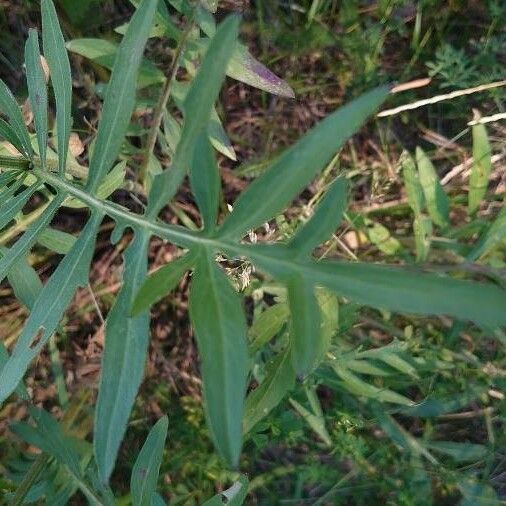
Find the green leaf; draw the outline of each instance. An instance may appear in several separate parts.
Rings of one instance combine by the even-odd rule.
[[[414,405],[414,402],[406,397],[386,388],[379,388],[364,381],[349,370],[342,364],[335,362],[332,366],[337,375],[343,382],[347,390],[358,396],[374,399],[380,402],[385,402],[408,406]]]
[[[291,316],[290,325],[290,344],[293,367],[298,375],[304,377],[308,375],[316,365],[320,349],[319,342],[321,338],[320,317],[320,311],[315,294],[314,286],[300,275],[295,275],[288,282],[288,298]]]
[[[420,215],[413,220],[413,229],[415,237],[416,257],[417,262],[423,262],[427,260],[431,244],[431,238],[433,231],[432,221],[428,216]]]
[[[148,310],[150,307],[172,291],[184,275],[193,265],[197,256],[191,251],[180,258],[169,263],[156,271],[149,276],[142,285],[135,298],[131,311],[131,316],[136,316],[142,312]]]
[[[373,411],[382,429],[391,440],[399,447],[417,456],[423,456],[432,464],[437,466],[438,462],[432,455],[422,444],[399,424],[393,417],[386,413],[384,409],[379,405],[375,403],[373,406]]]
[[[306,262],[291,261],[287,256],[284,248],[274,245],[255,245],[241,248],[245,255],[265,271],[276,277],[288,278],[296,272],[315,285],[325,287],[356,302],[374,307],[395,311],[419,314],[447,315],[495,328],[506,324],[506,291],[490,283],[480,283],[450,278],[451,277],[411,271],[411,269],[379,265],[334,261]],[[476,300],[480,300],[480,304],[476,304]]]
[[[218,215],[220,192],[220,178],[218,166],[210,143],[206,132],[202,132],[196,142],[193,158],[190,171],[190,184],[198,206],[202,216],[204,230],[210,232],[215,228]]]
[[[77,238],[74,235],[49,227],[40,233],[37,239],[37,243],[56,253],[63,255],[67,254],[71,250]]]
[[[0,374],[5,364],[9,361],[9,355],[4,343],[0,340]],[[16,389],[16,393],[21,399],[29,401],[30,397],[23,383],[20,383]]]
[[[483,235],[475,247],[467,257],[466,260],[471,262],[486,254],[498,245],[505,242],[506,238],[506,206],[501,209],[501,210],[496,219]]]
[[[148,200],[148,216],[155,216],[166,203],[171,200],[189,169],[193,156],[196,143],[203,129],[207,129],[212,110],[225,77],[226,67],[235,47],[240,19],[231,15],[220,25],[208,48],[198,72],[185,99],[184,106],[184,125],[174,158],[171,167],[155,178]]]
[[[367,237],[379,250],[387,255],[396,255],[402,247],[399,241],[391,235],[390,231],[383,225],[381,223],[375,222],[365,217],[364,222],[366,229]]]
[[[315,364],[318,365],[325,357],[331,345],[332,339],[338,330],[339,326],[339,302],[337,296],[326,288],[316,287],[316,296],[320,310],[321,322],[320,338],[318,340],[316,344],[316,360]]]
[[[492,163],[491,158],[492,152],[486,129],[483,124],[477,124],[472,127],[473,147],[473,163],[471,171],[469,183],[468,210],[470,215],[474,214],[478,209],[482,200],[486,193],[492,168]]]
[[[14,390],[25,373],[31,361],[40,351],[55,330],[77,287],[86,285],[88,281],[89,266],[94,252],[95,240],[103,215],[97,212],[92,215],[72,249],[63,259],[41,292],[32,310],[21,335],[17,341],[12,355],[0,374],[0,403],[4,401]]]
[[[118,44],[103,39],[84,38],[71,40],[66,45],[67,49],[72,52],[90,59],[107,69],[112,70],[115,63],[115,57],[118,51]],[[137,79],[135,84],[137,91],[150,86],[163,84],[165,77],[162,71],[151,61],[143,58],[140,63]],[[125,28],[125,33],[128,28],[129,24]]]
[[[421,214],[424,207],[425,201],[423,190],[414,160],[405,150],[401,155],[400,162],[402,169],[402,173],[409,205],[413,211],[416,218]]]
[[[279,303],[264,310],[253,323],[249,330],[248,334],[250,345],[250,353],[253,354],[260,350],[266,344],[277,334],[280,332],[286,322],[288,321],[290,313],[288,305],[284,303]]]
[[[237,482],[236,482],[228,489],[216,495],[210,499],[204,502],[202,506],[242,506],[246,498],[248,491],[248,480],[246,476],[242,475]]]
[[[42,284],[38,275],[35,270],[24,257],[13,264],[8,273],[8,280],[18,300],[22,302],[27,308],[31,309],[34,305],[42,289]],[[0,253],[3,256],[7,250],[6,248],[0,246]]]
[[[0,205],[0,230],[10,223],[23,208],[31,197],[39,187],[39,183],[37,182],[22,192],[6,201]]]
[[[81,490],[90,504],[94,504],[98,505],[105,504],[90,487],[85,481],[80,462],[82,452],[81,447],[83,442],[73,437],[66,435],[63,429],[53,417],[48,413],[41,409],[35,408],[30,408],[30,414],[38,426],[34,427],[22,422],[18,422],[11,425],[11,429],[16,435],[30,444],[39,448],[44,452],[55,458],[58,463],[64,466],[66,480],[70,477]],[[59,504],[52,501],[51,504]]]
[[[128,29],[117,52],[111,78],[108,84],[99,128],[92,157],[90,161],[89,177],[87,183],[87,192],[96,193],[98,187],[116,159],[128,127],[135,103],[136,80],[144,49],[152,23],[158,0],[144,0],[131,18]]]
[[[489,453],[489,449],[485,445],[466,443],[462,443],[450,441],[431,441],[429,442],[425,442],[425,446],[439,453],[450,456],[450,457],[458,462],[475,462],[486,458]]]
[[[18,135],[15,131],[14,128],[2,119],[0,117],[0,136],[10,143],[23,155],[25,151],[23,144]]]
[[[135,462],[132,472],[130,484],[133,506],[151,506],[156,491],[156,487],[168,428],[168,418],[164,415],[155,425],[151,430]]]
[[[126,161],[122,161],[117,164],[114,167],[105,177],[103,181],[100,185],[96,193],[97,198],[104,200],[108,198],[113,192],[122,187],[125,180],[126,170]],[[64,202],[64,207],[73,208],[83,208],[88,207],[84,203],[77,199],[69,199]]]
[[[242,425],[244,401],[248,371],[248,353],[246,343],[246,320],[239,295],[234,291],[227,277],[215,263],[211,253],[202,249],[194,272],[190,292],[190,316],[195,330],[201,363],[205,409],[211,435],[217,449],[229,466],[236,467],[239,460],[242,442]]]
[[[44,211],[40,217],[34,222],[8,251],[0,261],[0,281],[4,279],[13,264],[20,258],[24,257],[34,244],[40,234],[49,224],[65,198],[65,194],[62,193],[55,197]]]
[[[385,99],[388,93],[388,86],[373,90],[340,109],[318,124],[297,143],[283,154],[244,191],[235,203],[233,213],[227,217],[220,230],[220,236],[238,239],[249,230],[261,225],[285,208],[290,202],[330,161],[333,156]]]
[[[63,35],[58,20],[55,8],[52,0],[43,0],[41,5],[42,17],[42,32],[44,55],[47,60],[56,103],[56,118],[59,170],[60,176],[65,173],[66,162],[72,121],[71,114],[72,86],[72,81],[70,65]]]
[[[324,417],[319,414],[317,415],[311,412],[295,400],[291,398],[289,398],[290,403],[293,407],[305,421],[310,427],[320,438],[325,444],[328,448],[332,445],[332,441],[328,432],[325,425]]]
[[[419,174],[420,182],[423,190],[428,211],[433,223],[441,227],[448,225],[449,219],[449,200],[440,183],[435,169],[431,161],[420,147],[416,147],[416,158]]]
[[[254,87],[275,95],[290,98],[296,97],[293,90],[286,82],[277,76],[251,55],[245,46],[239,43],[231,59],[227,69],[227,75],[232,78]]]
[[[133,241],[124,254],[125,262],[122,288],[107,318],[105,334],[105,345],[103,354],[98,398],[95,413],[94,446],[96,460],[100,476],[103,482],[107,482],[113,469],[119,447],[125,433],[129,416],[143,376],[149,339],[149,312],[143,312],[134,317],[128,317],[136,293],[146,277],[147,271],[147,248],[150,236],[148,230],[137,231]]]
[[[277,355],[270,364],[267,365],[267,372],[266,377],[259,387],[248,394],[246,400],[243,423],[243,428],[244,434],[248,434],[255,425],[268,415],[268,413],[280,403],[288,392],[294,388],[295,384],[295,372],[292,364],[290,350]]]
[[[237,157],[231,142],[223,126],[215,108],[213,108],[207,130],[209,139],[213,147],[219,152],[231,160],[236,161]]]
[[[21,110],[11,92],[5,83],[0,79],[0,111],[8,116],[9,122],[15,133],[19,139],[23,147],[22,153],[27,157],[31,159],[33,158],[33,151],[28,131],[21,113]]]
[[[311,251],[325,241],[329,239],[338,227],[340,223],[347,204],[347,181],[343,178],[337,178],[324,195],[314,214],[308,222],[300,228],[291,240],[289,246],[297,257],[301,257],[309,255]]]
[[[33,113],[39,151],[42,167],[45,168],[46,162],[48,131],[48,104],[47,87],[44,72],[42,66],[38,38],[38,34],[36,30],[30,28],[25,48],[25,58],[28,88],[31,107]]]

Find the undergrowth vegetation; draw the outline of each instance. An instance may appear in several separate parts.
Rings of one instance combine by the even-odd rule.
[[[4,80],[0,82],[0,275],[4,281],[0,351],[0,460],[2,500],[9,504],[293,504],[499,504],[506,496],[504,443],[506,334],[504,129],[495,126],[503,110],[502,73],[504,28],[498,23],[505,10],[495,1],[481,7],[483,26],[460,48],[454,39],[458,5],[435,12],[438,2],[343,2],[255,3],[256,19],[248,18],[243,32],[258,40],[258,60],[239,39],[241,16],[223,13],[217,0],[132,0],[113,37],[84,37],[86,21],[99,2],[60,2],[40,1],[40,31],[30,28],[24,48],[27,100],[22,106]],[[428,80],[399,88],[391,83],[418,77],[420,69],[432,76],[434,93],[463,92],[404,107]],[[481,86],[489,99],[473,114],[467,88]],[[282,57],[310,68],[300,76],[279,64]],[[388,62],[390,44],[404,40],[399,62]],[[300,95],[309,99],[309,117],[292,98]],[[426,105],[444,111],[439,118],[423,116]],[[447,131],[430,127],[455,120]],[[38,2],[25,8],[36,18]],[[334,67],[336,46],[344,58]],[[328,69],[320,83],[319,64]]]

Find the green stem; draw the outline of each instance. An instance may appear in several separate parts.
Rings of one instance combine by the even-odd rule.
[[[194,26],[193,17],[188,20],[187,25],[177,46],[172,64],[169,70],[169,74],[165,81],[164,86],[153,115],[153,122],[148,134],[145,151],[142,164],[139,171],[139,177],[142,182],[145,179],[151,155],[154,150],[158,133],[166,106],[172,90],[172,84],[176,77],[177,72],[179,68],[179,60],[184,49],[188,37]]]
[[[30,468],[28,472],[24,477],[21,483],[17,489],[13,499],[10,506],[21,506],[24,502],[26,496],[31,488],[35,483],[37,479],[45,467],[49,458],[46,454],[40,454]]]

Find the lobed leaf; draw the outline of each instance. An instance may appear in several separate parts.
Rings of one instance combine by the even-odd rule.
[[[133,506],[151,506],[156,492],[156,488],[164,447],[168,426],[168,418],[165,416],[158,421],[150,431],[146,440],[141,450],[138,455],[132,470],[130,485],[132,497]]]
[[[221,271],[208,251],[201,249],[194,272],[190,292],[190,316],[195,331],[201,363],[205,409],[209,429],[215,446],[230,467],[236,467],[240,456],[242,441],[242,422],[248,370],[248,354],[246,342],[246,321],[240,298],[231,286],[227,276]]]
[[[44,169],[46,165],[47,142],[48,136],[48,105],[47,86],[43,68],[42,68],[40,51],[38,39],[38,34],[36,30],[30,28],[25,48],[25,58],[27,81],[30,103],[34,117],[34,121],[41,163]]]
[[[128,127],[135,103],[136,81],[144,50],[157,6],[159,0],[143,0],[131,19],[126,33],[117,51],[111,78],[108,84],[103,107],[102,115],[94,150],[91,158],[87,189],[88,193],[96,193],[98,187],[116,159]]]
[[[367,117],[375,111],[388,95],[389,87],[382,87],[369,92],[340,109],[321,122],[282,155],[243,192],[235,203],[233,213],[227,217],[220,230],[220,236],[230,238],[239,238],[249,230],[261,225],[285,208],[289,203],[327,164],[344,143],[363,123]]]
[[[99,391],[95,412],[94,449],[99,474],[103,482],[107,483],[114,466],[119,447],[125,433],[129,416],[143,376],[149,339],[149,313],[145,311],[134,317],[128,315],[136,294],[147,274],[147,248],[150,236],[147,230],[137,231],[133,241],[127,249],[124,255],[125,262],[123,276],[123,285],[112,309],[107,318],[105,330],[105,343],[102,361]]]
[[[42,16],[42,34],[44,55],[48,64],[56,102],[56,118],[59,172],[62,176],[65,171],[72,119],[71,116],[72,84],[71,69],[63,35],[58,20],[55,8],[52,0],[42,0],[41,8]]]

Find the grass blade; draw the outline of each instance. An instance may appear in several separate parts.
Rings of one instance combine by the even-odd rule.
[[[473,147],[473,165],[471,171],[469,184],[468,211],[470,215],[474,214],[478,209],[482,200],[486,193],[490,175],[492,168],[492,163],[491,159],[492,153],[490,144],[485,126],[482,124],[477,124],[472,127]]]
[[[416,147],[416,158],[419,174],[420,182],[423,190],[428,211],[433,223],[441,227],[445,227],[449,221],[449,200],[440,183],[435,169],[431,161],[420,147]]]
[[[249,185],[234,204],[234,212],[224,221],[219,233],[224,237],[239,238],[249,230],[261,225],[285,208],[289,203],[327,164],[344,143],[380,105],[388,95],[389,87],[380,87],[366,94],[340,109],[321,122],[272,164],[270,168]]]
[[[22,152],[25,156],[31,159],[33,158],[33,151],[30,140],[29,134],[22,115],[21,110],[11,92],[5,83],[0,79],[0,111],[8,116],[9,122],[20,141],[23,147]]]
[[[148,38],[158,0],[144,0],[134,14],[130,22],[126,33],[118,49],[116,56],[111,78],[108,84],[99,128],[94,151],[90,163],[89,177],[87,183],[87,191],[95,194],[98,187],[116,159],[128,127],[135,103],[136,81],[146,42]]]
[[[172,291],[183,276],[193,266],[195,259],[193,252],[189,252],[182,257],[173,261],[151,274],[142,285],[135,298],[130,315],[136,316],[142,312],[148,310],[150,307]]]
[[[32,359],[38,354],[58,325],[62,316],[78,286],[85,286],[88,281],[89,266],[93,255],[96,237],[103,216],[96,212],[91,217],[69,254],[65,256],[58,267],[41,292],[32,310],[21,335],[18,339],[12,355],[0,374],[0,403],[4,401],[14,390],[25,373]]]
[[[71,114],[72,88],[72,81],[70,65],[63,35],[58,20],[55,8],[52,0],[43,0],[41,8],[42,12],[42,33],[44,54],[48,64],[56,102],[56,115],[59,173],[63,176],[65,169],[72,121]]]
[[[149,314],[145,311],[134,317],[127,317],[135,296],[147,273],[147,246],[149,242],[149,232],[136,232],[134,240],[125,253],[123,285],[114,305],[107,318],[105,336],[105,341],[98,398],[95,413],[94,448],[99,474],[103,482],[107,482],[113,469],[119,447],[125,433],[131,409],[143,376],[149,339]]]
[[[216,162],[215,156],[206,132],[202,132],[196,143],[190,171],[190,180],[192,191],[195,197],[197,204],[202,215],[203,227],[205,231],[210,232],[215,228],[218,215],[220,192],[220,178],[218,166]]]
[[[151,506],[156,489],[168,426],[168,418],[164,415],[155,425],[151,430],[137,458],[132,471],[130,484],[133,506]]]
[[[229,466],[236,467],[239,460],[242,442],[242,426],[244,399],[248,372],[248,354],[246,342],[246,320],[239,295],[234,291],[227,277],[215,263],[213,257],[204,249],[200,254],[194,273],[190,293],[190,316],[194,327],[201,361],[206,417],[212,438],[217,449]]]
[[[25,48],[25,59],[28,89],[31,107],[33,113],[39,151],[42,167],[45,168],[46,164],[46,160],[48,133],[48,104],[47,85],[42,65],[37,31],[30,28]]]
[[[239,19],[231,15],[220,25],[208,48],[198,72],[186,97],[184,104],[184,123],[181,135],[171,167],[157,176],[154,181],[149,197],[147,215],[156,216],[160,210],[174,195],[190,167],[196,143],[203,129],[207,130],[213,107],[225,77],[227,65],[235,48],[239,24]]]
[[[330,237],[338,227],[341,220],[347,204],[347,181],[343,178],[337,178],[325,194],[312,217],[305,225],[300,228],[290,242],[289,246],[297,257],[301,257],[309,255],[314,249]]]

